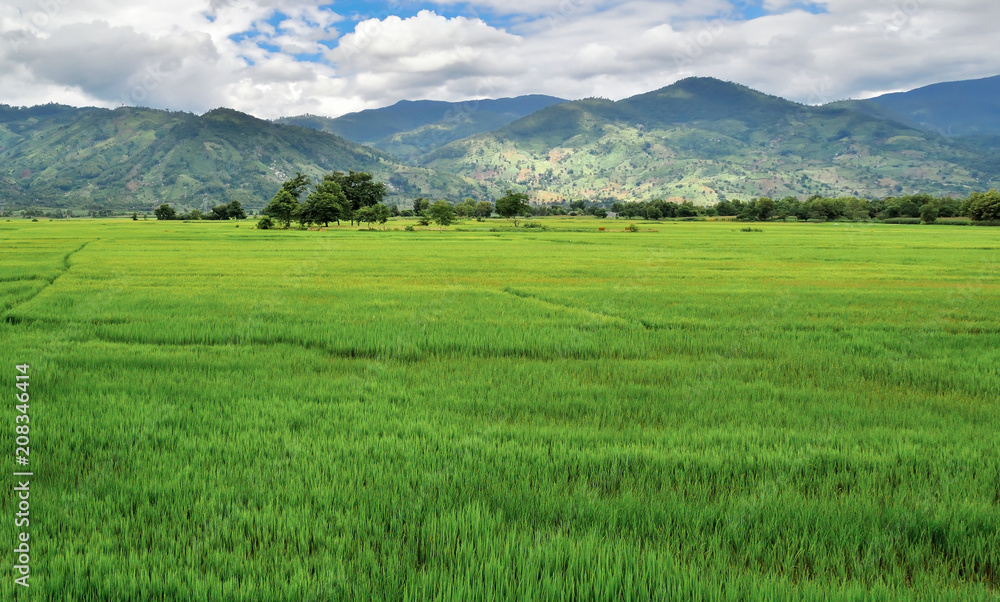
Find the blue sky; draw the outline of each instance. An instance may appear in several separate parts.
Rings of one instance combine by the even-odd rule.
[[[598,96],[616,99],[653,90],[690,76],[714,76],[801,102],[815,104],[909,89],[937,82],[1000,74],[1000,53],[996,53],[994,23],[1000,22],[1000,4],[992,0],[821,0],[423,0],[173,0],[168,3],[139,0],[118,4],[100,0],[42,3],[35,0],[5,0],[0,11],[0,104],[34,104],[48,102],[104,106],[132,104],[198,112],[225,105],[263,117],[310,113],[332,116],[407,99],[463,100],[540,93],[571,99]]]

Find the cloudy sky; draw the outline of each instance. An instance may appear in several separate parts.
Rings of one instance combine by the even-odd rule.
[[[1000,20],[1000,3],[995,0],[539,0],[166,0],[3,0],[0,11],[0,104],[29,105],[50,102],[113,107],[125,104],[198,112],[225,105],[265,118],[308,113],[332,116],[409,99],[459,100],[541,93],[572,99],[595,96],[617,99],[656,89],[691,75],[719,77],[809,104],[871,96],[937,82],[1000,75],[995,26]]]

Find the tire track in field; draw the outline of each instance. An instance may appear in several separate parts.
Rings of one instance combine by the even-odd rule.
[[[70,261],[73,256],[80,252],[90,244],[102,239],[93,240],[85,242],[77,248],[65,254],[62,259],[63,267],[56,275],[48,279],[42,278],[35,278],[31,280],[45,280],[47,283],[25,299],[15,303],[4,310],[3,320],[10,324],[17,324],[22,321],[18,318],[11,315],[12,312],[32,301],[51,286],[71,269],[72,265]]]
[[[563,309],[567,309],[594,318],[615,322],[623,326],[640,326],[647,330],[651,331],[662,330],[666,327],[644,320],[638,318],[630,320],[622,317],[578,307],[570,304],[547,299],[540,296],[508,287],[503,287],[501,291],[517,298],[531,300],[547,305]]]

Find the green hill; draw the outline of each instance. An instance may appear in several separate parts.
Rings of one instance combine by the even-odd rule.
[[[10,207],[109,208],[124,210],[148,210],[165,201],[183,208],[197,208],[237,199],[250,208],[260,208],[276,191],[282,181],[299,170],[315,178],[328,171],[352,169],[370,171],[389,184],[391,195],[406,199],[422,195],[454,198],[481,193],[478,186],[460,177],[408,166],[375,149],[358,145],[333,135],[299,127],[276,124],[228,109],[218,109],[202,115],[136,108],[102,109],[50,105],[28,108],[0,107],[0,196]]]
[[[354,142],[371,145],[395,156],[409,160],[459,139],[500,128],[520,118],[552,105],[565,102],[561,99],[542,95],[530,95],[521,97],[490,100],[476,100],[459,103],[432,101],[402,101],[389,107],[352,113],[338,118],[328,118],[308,115],[278,119],[278,123],[292,124],[336,134]]]
[[[988,78],[935,84],[907,92],[890,94],[867,100],[840,102],[837,106],[846,107],[899,121],[903,123],[948,136],[985,135],[1000,135],[1000,75]]]
[[[456,141],[422,158],[423,166],[473,177],[496,195],[512,183],[541,202],[583,198],[594,200],[647,200],[655,198],[684,198],[703,203],[736,196],[833,195],[880,197],[901,193],[966,194],[997,174],[990,166],[997,153],[973,147],[887,119],[846,108],[805,106],[712,78],[690,78],[663,89],[616,102],[593,99],[553,105],[492,132]]]

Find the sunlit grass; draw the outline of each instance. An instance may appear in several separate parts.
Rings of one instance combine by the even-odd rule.
[[[251,230],[252,223],[14,222],[0,224],[0,355],[11,382],[15,362],[32,364],[32,541],[36,541],[32,595],[51,598],[290,599],[995,599],[1000,557],[1000,325],[1000,240],[991,228],[768,224],[751,234],[730,223],[642,223],[640,233],[624,233],[624,221],[563,218],[540,220],[549,230],[526,229],[495,220],[406,233],[396,221],[383,233],[345,226],[321,232]],[[3,520],[3,541],[14,542],[13,521]],[[0,512],[11,518],[14,498],[3,495]],[[12,429],[1,429],[7,449],[13,449]]]

